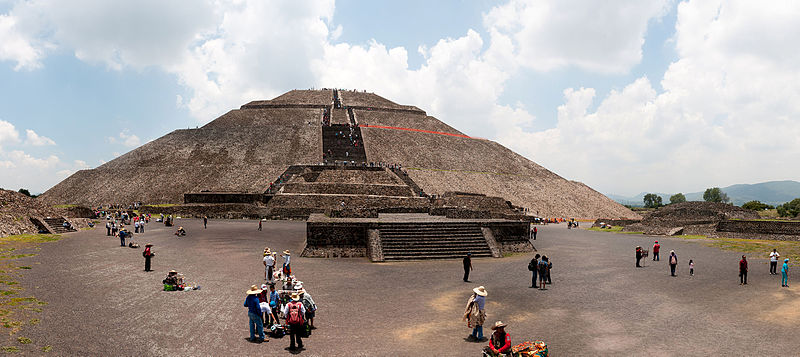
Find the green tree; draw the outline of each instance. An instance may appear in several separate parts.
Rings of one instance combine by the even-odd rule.
[[[674,204],[679,203],[686,202],[686,198],[684,194],[680,193],[678,193],[676,194],[671,196],[670,199],[670,204]]]
[[[756,200],[753,201],[750,201],[746,203],[741,206],[742,208],[756,211],[760,211],[768,209],[772,209],[775,207]]]
[[[712,187],[714,188],[709,188],[705,190],[703,197],[706,202],[715,202],[728,203],[729,199],[727,195],[718,187]]]
[[[31,194],[29,190],[28,189],[20,188],[18,191],[18,192],[27,196],[31,197]]]
[[[778,212],[779,216],[784,217],[796,217],[800,212],[800,198],[796,198],[796,199],[778,206],[776,207]]]
[[[657,208],[663,205],[662,200],[662,199],[659,195],[651,193],[649,193],[644,196],[643,200],[645,208]]]

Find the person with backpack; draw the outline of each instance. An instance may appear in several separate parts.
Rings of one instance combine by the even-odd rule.
[[[528,266],[528,270],[531,271],[532,275],[532,280],[530,288],[533,288],[537,286],[538,265],[538,261],[541,255],[537,254],[536,254],[533,259],[529,262]]]
[[[304,334],[304,317],[306,313],[305,308],[300,300],[299,294],[296,292],[291,293],[291,301],[285,305],[283,312],[286,318],[286,322],[289,326],[290,338],[290,343],[289,350],[300,350],[304,349],[302,341],[302,334]]]
[[[670,251],[669,264],[671,272],[671,276],[676,276],[675,273],[677,266],[678,262],[677,260],[677,256],[673,250]]]
[[[542,256],[540,262],[539,260],[538,266],[539,272],[538,270],[539,282],[539,289],[541,290],[545,290],[546,288],[546,277],[548,269],[547,260],[546,262],[547,257],[546,256]]]
[[[659,245],[658,241],[655,241],[652,251],[653,251],[653,261],[660,261],[659,253],[660,251],[660,243]]]

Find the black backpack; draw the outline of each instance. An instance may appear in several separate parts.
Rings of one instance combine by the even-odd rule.
[[[529,262],[528,266],[528,270],[531,271],[535,271],[537,268],[537,263],[533,259]]]

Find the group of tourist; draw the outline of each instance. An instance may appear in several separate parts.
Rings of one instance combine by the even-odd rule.
[[[738,274],[740,285],[747,285],[747,280],[749,269],[748,261],[746,255],[742,255],[738,263]],[[777,267],[780,256],[776,249],[769,253],[770,265],[770,275],[777,275]],[[670,268],[670,275],[674,277],[676,274],[678,263],[678,257],[674,250],[671,250],[668,259],[668,264]],[[781,287],[788,287],[789,259],[785,257],[781,270]],[[640,260],[647,254],[640,245],[635,248],[636,267],[641,267]],[[661,245],[656,240],[652,248],[653,254],[652,260],[657,262],[660,261],[660,255]],[[694,263],[691,258],[688,263],[689,276],[694,276]]]
[[[552,263],[549,258],[545,255],[536,254],[533,259],[529,263],[528,270],[532,272],[532,280],[530,288],[538,287],[539,290],[546,290],[546,284],[552,284],[551,276],[550,274],[552,267]],[[538,285],[537,282],[537,277],[538,279]]]
[[[277,261],[277,252],[273,252],[268,246],[263,250],[264,282],[260,288],[254,284],[247,290],[244,305],[248,310],[250,337],[249,341],[256,343],[264,342],[269,340],[264,331],[266,325],[273,336],[281,336],[288,333],[290,337],[290,344],[289,349],[293,351],[304,349],[302,338],[310,336],[311,330],[316,328],[313,323],[317,306],[310,294],[306,290],[302,281],[297,280],[292,271],[291,262],[291,254],[289,250],[284,250],[281,256],[283,263],[280,270],[276,269]],[[284,318],[284,324],[280,323],[280,318]],[[280,283],[281,290],[275,287]]]

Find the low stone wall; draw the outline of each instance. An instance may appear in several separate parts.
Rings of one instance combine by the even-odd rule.
[[[758,221],[736,220],[728,220],[717,223],[716,232],[751,234],[783,235],[790,236],[800,236],[800,222],[794,221],[788,221],[784,222],[778,221]]]
[[[222,192],[201,192],[199,193],[185,193],[183,196],[185,204],[204,203],[243,203],[247,204],[266,203],[270,197],[260,193],[244,193]]]
[[[341,202],[345,203],[344,208],[376,208],[380,209],[392,207],[428,207],[428,200],[424,198],[410,197],[382,197],[360,196],[334,195],[298,194],[280,194],[273,197],[270,201],[269,207],[299,207],[322,208],[330,208],[339,207]]]
[[[327,194],[345,194],[368,195],[412,197],[413,193],[410,187],[403,185],[377,184],[349,183],[336,183],[314,182],[312,183],[288,183],[283,186],[283,193],[304,193]]]
[[[599,227],[601,222],[602,223],[606,223],[607,225],[618,226],[626,226],[637,223],[641,222],[641,220],[625,219],[611,219],[601,218],[596,220],[592,226],[593,227]]]
[[[367,250],[368,242],[367,233],[368,225],[361,223],[325,223],[309,222],[306,226],[307,230],[306,241],[306,246],[302,254],[305,257],[363,257],[367,256]]]
[[[529,222],[488,222],[481,225],[491,228],[496,241],[501,244],[513,244],[523,242],[528,242],[529,236]]]
[[[349,209],[334,209],[326,210],[325,213],[326,216],[334,218],[378,218],[379,214],[377,209]]]

